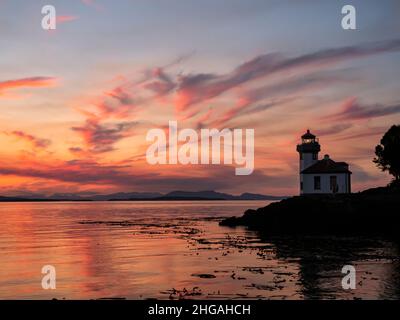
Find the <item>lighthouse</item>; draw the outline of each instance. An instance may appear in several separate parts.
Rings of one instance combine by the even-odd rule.
[[[315,135],[313,135],[309,129],[305,134],[301,136],[301,144],[297,145],[297,150],[300,156],[300,172],[314,164],[318,161],[318,155],[321,149],[319,142]]]
[[[307,132],[301,136],[301,143],[297,145],[296,149],[299,155],[300,194],[324,194],[347,193],[351,193],[351,172],[349,169],[349,165],[345,162],[336,162],[331,159],[329,155],[325,155],[323,159],[319,160],[319,153],[321,149],[318,138],[309,131],[308,129]]]

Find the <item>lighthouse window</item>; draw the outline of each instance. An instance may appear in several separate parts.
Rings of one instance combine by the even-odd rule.
[[[317,160],[317,153],[313,153],[313,160]]]
[[[321,188],[321,177],[319,176],[314,176],[314,190],[320,190]]]
[[[303,160],[303,153],[300,153],[300,160]]]

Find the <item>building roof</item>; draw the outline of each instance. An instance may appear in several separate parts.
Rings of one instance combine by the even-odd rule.
[[[327,156],[325,156],[325,158],[316,162],[316,163],[305,169],[300,173],[305,174],[314,174],[335,173],[352,173],[349,169],[349,165],[345,162],[336,162],[331,159]]]
[[[306,130],[308,131],[303,135],[302,136],[301,138],[304,139],[314,139],[317,137],[311,133],[310,134],[310,130]]]

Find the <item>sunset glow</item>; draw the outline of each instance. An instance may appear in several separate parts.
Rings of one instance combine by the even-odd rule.
[[[274,2],[256,1],[249,7],[245,1],[235,1],[228,7],[221,1],[197,1],[174,6],[171,1],[153,6],[151,1],[54,1],[59,13],[59,24],[54,33],[40,29],[40,7],[32,1],[0,1],[2,16],[0,32],[1,48],[7,48],[0,58],[0,126],[0,191],[0,195],[49,194],[60,192],[89,192],[106,193],[124,191],[216,190],[236,194],[250,192],[277,195],[289,195],[298,193],[298,155],[295,148],[301,135],[309,128],[319,137],[323,153],[350,163],[354,191],[389,183],[390,176],[378,170],[372,162],[375,146],[390,126],[400,122],[400,92],[398,77],[400,69],[399,3],[388,0],[384,12],[378,2],[363,5],[371,12],[359,22],[360,32],[343,32],[336,16],[341,5],[326,1],[315,4],[288,5],[286,1]],[[177,120],[180,128],[215,128],[221,130],[225,128],[255,129],[255,167],[252,175],[236,177],[232,165],[148,165],[145,156],[147,148],[146,133],[153,128],[167,129],[168,122]],[[23,3],[24,9],[17,20],[12,15]],[[289,30],[285,24],[292,20]]]

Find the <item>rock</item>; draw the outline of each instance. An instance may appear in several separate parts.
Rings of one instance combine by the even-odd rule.
[[[216,278],[216,276],[211,274],[192,274],[192,276],[202,278]]]
[[[232,217],[221,221],[219,225],[232,227],[239,226],[246,226],[251,229],[265,232],[269,234],[345,234],[397,234],[400,226],[400,192],[386,191],[381,188],[368,190],[364,192],[352,194],[320,195],[309,195],[292,197],[255,210],[248,210],[240,217]]]

